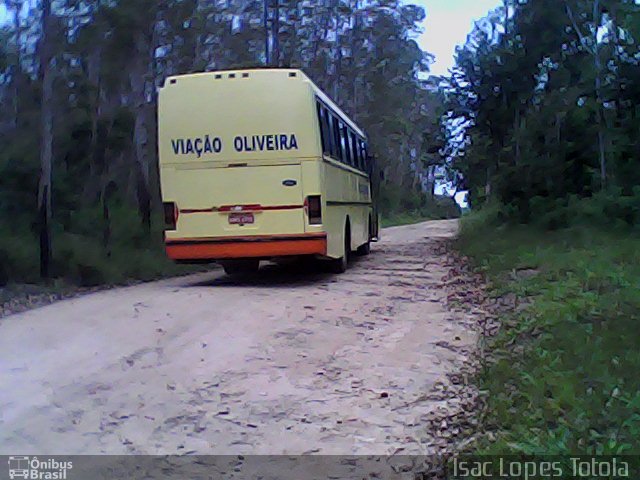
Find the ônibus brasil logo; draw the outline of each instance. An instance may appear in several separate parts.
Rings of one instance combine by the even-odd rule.
[[[10,480],[19,479],[46,480],[67,480],[67,471],[73,468],[72,461],[60,461],[50,458],[45,460],[41,460],[37,457],[21,456],[10,456],[8,460],[9,476]]]

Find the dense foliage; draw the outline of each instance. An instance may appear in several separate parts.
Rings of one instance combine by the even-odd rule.
[[[442,110],[441,95],[418,75],[427,71],[431,57],[420,49],[414,39],[425,14],[421,8],[395,0],[254,1],[174,0],[38,0],[2,0],[10,20],[0,32],[0,143],[4,146],[0,152],[0,280],[37,280],[39,268],[45,276],[87,277],[79,272],[89,270],[94,282],[100,281],[95,265],[116,263],[118,257],[125,272],[138,262],[140,249],[159,247],[159,194],[156,149],[156,91],[168,75],[221,69],[264,66],[301,67],[368,131],[374,151],[385,170],[388,184],[407,193],[420,188],[427,166],[439,160],[438,150],[424,148],[429,135],[438,135],[437,117]]]
[[[464,172],[473,204],[479,207],[489,196],[503,205],[503,219],[525,222],[535,221],[554,228],[566,225],[577,210],[593,220],[593,213],[599,210],[597,221],[610,222],[616,218],[630,224],[640,223],[640,141],[640,4],[633,0],[546,0],[526,1],[504,0],[504,5],[479,22],[457,54],[457,66],[448,89],[453,115],[447,120],[456,165]],[[591,199],[585,207],[581,206],[581,199]]]

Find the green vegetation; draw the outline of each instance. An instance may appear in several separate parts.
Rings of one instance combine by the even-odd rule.
[[[88,212],[83,212],[84,219],[75,219],[74,224],[65,230],[63,226],[56,225],[51,274],[56,279],[54,287],[64,289],[73,285],[85,287],[126,283],[130,279],[151,280],[165,276],[186,273],[195,269],[189,267],[179,266],[168,260],[163,248],[160,227],[154,225],[150,235],[141,227],[135,211],[127,214],[125,211],[117,213],[118,221],[113,223],[117,229],[112,234],[114,238],[105,244],[97,234],[102,234],[99,216],[94,217]],[[36,237],[27,229],[3,223],[0,228],[4,232],[0,238],[0,286],[15,283],[36,283],[40,280],[38,267],[39,245]]]
[[[498,440],[483,439],[477,447],[481,453],[504,453],[509,452],[557,454],[569,453],[602,454],[640,453],[640,284],[640,237],[622,228],[606,230],[583,226],[576,226],[551,232],[528,226],[497,226],[495,221],[499,216],[495,207],[464,219],[459,247],[492,282],[495,296],[517,296],[520,306],[505,313],[501,319],[502,327],[497,337],[489,340],[490,358],[479,376],[479,388],[486,392],[487,407],[483,430],[496,433]]]

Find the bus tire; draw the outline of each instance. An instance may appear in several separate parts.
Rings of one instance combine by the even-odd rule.
[[[370,244],[370,240],[369,240],[364,244],[357,248],[357,254],[360,256],[366,256],[370,254],[371,250]]]
[[[347,270],[348,266],[349,258],[351,251],[351,247],[350,226],[347,220],[345,228],[343,251],[342,257],[330,261],[330,270],[332,273],[339,274],[343,273]]]
[[[260,263],[258,259],[243,259],[241,260],[234,260],[222,262],[222,266],[224,270],[227,275],[233,275],[248,274],[257,272],[259,268],[259,263]]]
[[[358,248],[356,252],[358,256],[365,256],[370,254],[371,250],[371,240],[372,236],[371,231],[371,218],[369,218],[369,222],[367,230],[368,232],[368,237],[367,242],[359,247]]]

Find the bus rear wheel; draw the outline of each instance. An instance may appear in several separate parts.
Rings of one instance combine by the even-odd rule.
[[[222,262],[222,266],[224,270],[227,275],[233,275],[248,274],[257,272],[259,268],[259,263],[260,263],[258,259],[243,259],[241,260],[231,260]]]
[[[358,256],[365,256],[370,254],[371,250],[371,240],[372,236],[371,231],[371,219],[370,217],[367,232],[368,230],[368,235],[367,242],[359,247],[358,248],[356,252]]]
[[[370,240],[369,240],[364,244],[357,248],[357,254],[360,256],[365,256],[370,254],[371,250],[370,244]]]
[[[330,271],[333,273],[339,274],[343,273],[347,270],[351,251],[351,247],[350,228],[347,222],[345,229],[343,251],[342,257],[330,261]]]

